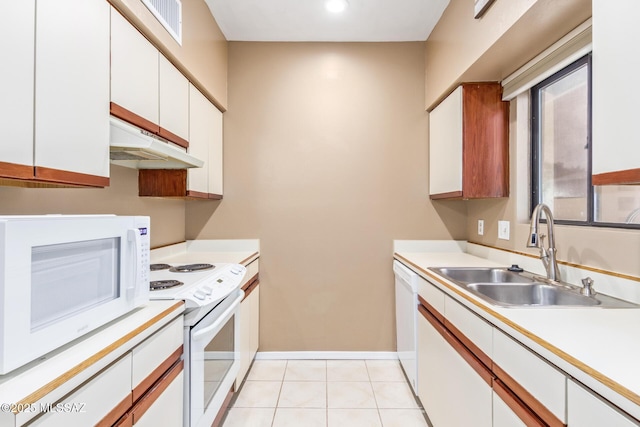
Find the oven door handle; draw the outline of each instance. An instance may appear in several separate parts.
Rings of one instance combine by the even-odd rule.
[[[219,318],[210,325],[192,334],[192,341],[198,341],[202,339],[207,336],[210,332],[215,330],[223,324],[226,323],[236,309],[238,307],[244,296],[244,292],[240,291],[238,295],[231,305],[219,316]]]

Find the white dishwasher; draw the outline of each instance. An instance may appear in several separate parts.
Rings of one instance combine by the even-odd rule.
[[[398,356],[404,371],[416,396],[418,392],[417,381],[417,325],[417,295],[418,275],[399,262],[394,260],[393,267],[395,278],[396,314],[397,344],[397,350]]]

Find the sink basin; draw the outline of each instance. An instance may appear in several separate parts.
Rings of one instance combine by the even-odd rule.
[[[467,285],[466,288],[477,295],[492,300],[496,305],[509,306],[596,306],[602,304],[599,300],[567,290],[555,285],[551,285],[543,283],[533,282],[531,283],[505,284],[506,283],[475,283]]]
[[[529,283],[534,281],[534,279],[527,277],[517,272],[513,272],[503,268],[487,268],[445,267],[443,268],[433,268],[433,270],[442,275],[446,276],[451,280],[462,283]]]
[[[460,287],[477,296],[490,304],[503,307],[525,308],[530,307],[591,307],[614,308],[640,308],[639,305],[598,293],[594,296],[585,296],[580,293],[580,288],[566,283],[554,282],[546,282],[544,278],[529,272],[516,272],[503,268],[479,267],[435,267],[429,269]]]

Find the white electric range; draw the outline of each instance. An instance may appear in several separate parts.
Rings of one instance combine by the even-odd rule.
[[[240,288],[247,270],[243,265],[234,263],[210,263],[206,255],[184,253],[163,258],[151,264],[150,281],[150,300],[185,300],[184,357],[185,380],[184,405],[184,426],[210,426],[221,409],[238,373],[239,365],[238,334],[238,312],[244,293]]]

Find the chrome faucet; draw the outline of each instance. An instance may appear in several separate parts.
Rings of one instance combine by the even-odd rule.
[[[560,274],[557,263],[555,243],[553,227],[553,216],[551,210],[546,204],[540,203],[534,209],[531,219],[529,239],[527,243],[527,247],[532,248],[539,248],[540,252],[540,258],[546,270],[548,279],[552,281],[560,281]],[[545,234],[539,234],[540,216],[544,212],[547,222],[548,246],[545,250],[544,243]]]

